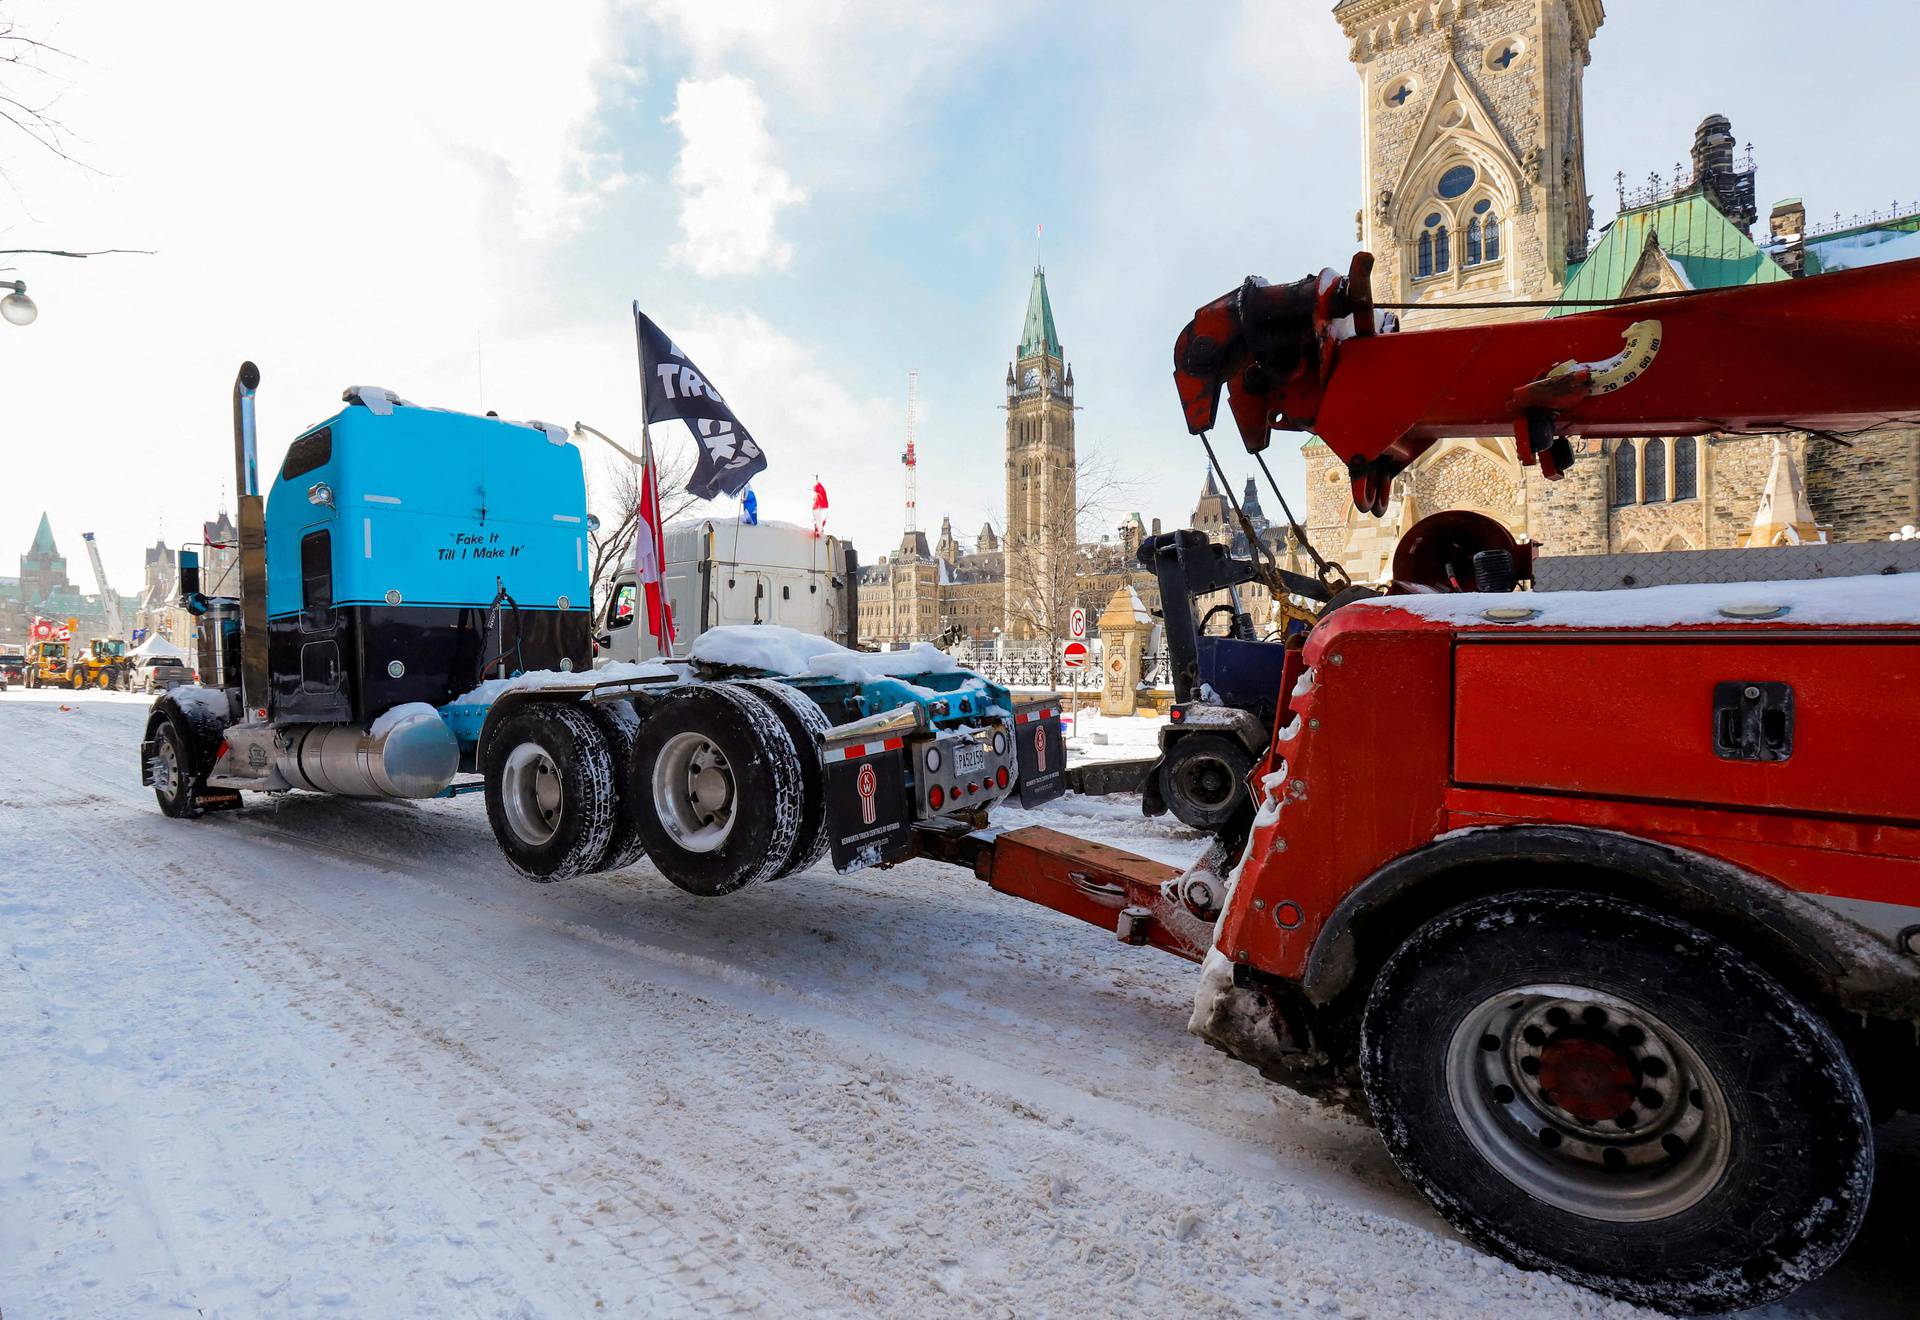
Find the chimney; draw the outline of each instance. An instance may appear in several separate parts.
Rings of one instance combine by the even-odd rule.
[[[1806,209],[1800,198],[1790,198],[1777,203],[1772,209],[1769,219],[1772,257],[1793,277],[1801,277],[1805,272]]]
[[[1735,165],[1735,141],[1728,117],[1712,113],[1698,125],[1692,150],[1693,187],[1706,195],[1728,220],[1744,232],[1749,232],[1758,217],[1754,198],[1754,178],[1750,161],[1744,170]]]

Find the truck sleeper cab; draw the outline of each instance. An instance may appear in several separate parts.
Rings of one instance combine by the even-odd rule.
[[[1014,791],[1035,802],[1065,791],[1058,721],[1034,721],[1038,708],[951,666],[865,658],[813,638],[836,655],[830,672],[790,675],[734,665],[593,669],[585,491],[580,454],[557,428],[415,407],[381,389],[347,390],[348,407],[293,441],[264,501],[257,548],[248,545],[253,399],[258,374],[248,363],[236,385],[236,459],[243,495],[239,600],[200,597],[195,566],[183,570],[183,595],[217,645],[216,687],[181,686],[156,702],[141,749],[142,774],[164,811],[182,817],[239,805],[242,790],[423,798],[482,790],[498,845],[521,875],[544,881],[627,864],[648,853],[671,881],[713,895],[809,866],[830,848],[842,870],[911,855],[922,822],[971,827]],[[1012,736],[1019,721],[1035,723],[1024,745]]]

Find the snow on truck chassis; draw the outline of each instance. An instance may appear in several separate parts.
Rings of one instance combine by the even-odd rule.
[[[522,875],[545,881],[628,864],[645,854],[676,885],[714,895],[811,866],[829,849],[840,870],[904,859],[917,849],[917,826],[973,827],[1013,792],[1034,803],[1065,790],[1057,713],[1046,701],[1020,703],[931,648],[867,656],[780,628],[716,629],[703,636],[686,664],[592,668],[581,457],[555,428],[415,407],[381,389],[349,389],[345,410],[296,438],[266,498],[258,492],[253,401],[259,373],[248,363],[235,386],[236,475],[242,494],[239,601],[202,596],[192,556],[183,561],[182,600],[199,616],[208,686],[179,687],[156,702],[141,751],[142,776],[170,815],[239,806],[241,790],[422,798],[483,790],[498,845]]]

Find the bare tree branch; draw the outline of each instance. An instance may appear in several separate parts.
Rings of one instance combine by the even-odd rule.
[[[603,613],[617,575],[632,564],[642,483],[640,467],[615,454],[606,455],[597,474],[589,473],[589,507],[601,521],[598,529],[589,531],[590,554],[589,569],[597,620]],[[695,468],[694,456],[687,445],[667,440],[654,444],[654,457],[658,464],[663,526],[681,516],[699,502],[685,488]]]
[[[1100,542],[1116,509],[1137,491],[1137,483],[1123,478],[1112,455],[1096,445],[1085,445],[1076,459],[1074,507],[1062,517],[1053,543],[1037,541],[1018,547],[1008,544],[1004,558],[1010,626],[1049,641],[1048,683],[1060,681],[1059,652],[1050,642],[1062,636],[1071,610],[1078,605],[1096,618],[1105,605],[1117,576],[1131,575],[1133,567],[1121,547]]]
[[[68,143],[73,135],[66,125],[51,113],[66,88],[67,78],[48,67],[50,60],[76,60],[71,53],[40,38],[21,32],[12,17],[0,15],[0,119],[44,150],[84,169],[93,169],[69,150]],[[0,179],[12,186],[11,174],[0,162]]]
[[[97,255],[122,254],[156,255],[158,250],[112,248],[88,251],[75,251],[40,249],[0,249],[0,255],[47,255],[70,258],[85,258]]]

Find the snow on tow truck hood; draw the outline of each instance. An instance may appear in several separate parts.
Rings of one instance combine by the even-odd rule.
[[[810,676],[830,677],[852,682],[902,675],[956,672],[960,667],[950,656],[927,643],[917,643],[903,650],[879,653],[854,652],[825,638],[776,625],[735,625],[712,628],[695,640],[689,656],[695,662],[710,665],[757,669],[793,677]]]
[[[1685,625],[1763,622],[1810,625],[1920,625],[1920,573],[1809,580],[1672,585],[1595,592],[1443,593],[1380,597],[1355,602],[1356,608],[1399,609],[1433,620],[1465,625],[1494,623],[1483,616],[1486,610],[1524,608],[1538,613],[1518,623],[1523,626],[1646,628]],[[1750,613],[1763,607],[1784,607],[1784,613],[1763,620]]]

